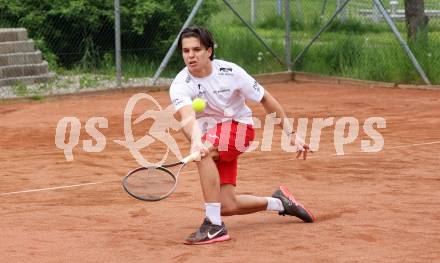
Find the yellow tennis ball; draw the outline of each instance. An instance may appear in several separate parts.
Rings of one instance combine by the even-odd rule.
[[[197,98],[192,101],[192,106],[195,112],[200,112],[204,111],[204,110],[206,107],[206,103],[203,99],[199,98]]]

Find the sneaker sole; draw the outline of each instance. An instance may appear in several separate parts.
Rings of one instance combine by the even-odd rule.
[[[288,197],[295,205],[300,207],[305,210],[308,215],[309,215],[312,220],[310,223],[314,222],[316,219],[314,215],[309,211],[300,203],[298,202],[285,186],[280,186],[280,189],[284,195]]]
[[[183,244],[190,245],[198,245],[211,244],[216,242],[220,242],[227,241],[231,239],[229,235],[228,234],[220,237],[205,241],[193,243],[189,243],[185,241],[185,243]]]

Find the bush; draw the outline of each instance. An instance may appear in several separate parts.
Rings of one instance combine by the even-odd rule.
[[[364,23],[358,20],[350,19],[345,20],[347,21],[342,21],[338,19],[334,19],[328,28],[327,31],[332,32],[336,32],[359,33],[363,33],[372,32],[377,33],[390,30],[389,28],[384,26],[385,25],[381,25],[370,23]]]
[[[30,37],[39,41],[41,46],[47,47],[46,53],[54,54],[61,66],[68,67],[80,64],[86,67],[96,66],[103,55],[114,50],[114,0],[72,0],[68,1],[60,0],[0,0],[0,27],[24,27],[28,29]],[[121,35],[124,49],[134,50],[148,46],[160,52],[167,49],[179,30],[193,6],[195,1],[191,0],[181,0],[177,1],[169,0],[158,1],[152,0],[123,0],[121,4]],[[207,1],[199,13],[195,22],[205,20],[215,9],[216,1]]]

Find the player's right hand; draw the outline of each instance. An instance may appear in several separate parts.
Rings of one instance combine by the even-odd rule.
[[[206,146],[204,144],[200,143],[201,144],[193,144],[191,148],[191,153],[196,152],[196,151],[200,152],[200,158],[194,161],[200,161],[203,157],[207,156],[210,152],[210,149]]]

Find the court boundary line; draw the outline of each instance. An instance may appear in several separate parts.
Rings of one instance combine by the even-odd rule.
[[[114,181],[105,181],[103,182],[94,182],[79,184],[70,185],[53,187],[45,188],[33,189],[29,190],[17,191],[12,192],[0,193],[0,196],[12,195],[16,194],[25,193],[37,192],[41,191],[45,191],[70,188],[85,186],[90,185],[94,185],[112,182],[116,182]]]
[[[46,188],[33,189],[27,190],[17,191],[2,193],[0,193],[0,197],[3,196],[13,195],[26,193],[30,193],[55,190],[81,187],[93,185],[103,184],[108,183],[119,182],[122,180],[113,180],[109,181],[91,182],[87,183],[77,184],[63,186],[59,186]],[[383,151],[402,148],[406,148],[425,145],[429,145],[436,144],[440,143],[440,141],[430,141],[432,142],[419,143],[407,145],[394,146],[386,148],[383,149]],[[340,155],[334,154],[331,156],[341,156],[358,153],[369,153],[367,152],[360,151],[358,152],[347,153],[343,155]],[[191,170],[187,171],[183,171],[182,174],[185,174],[194,172],[197,170]],[[314,159],[316,159],[312,156],[309,156],[309,158]],[[297,159],[295,158],[293,159],[288,159],[288,160],[292,160]],[[286,161],[287,160],[282,160],[282,161]]]

